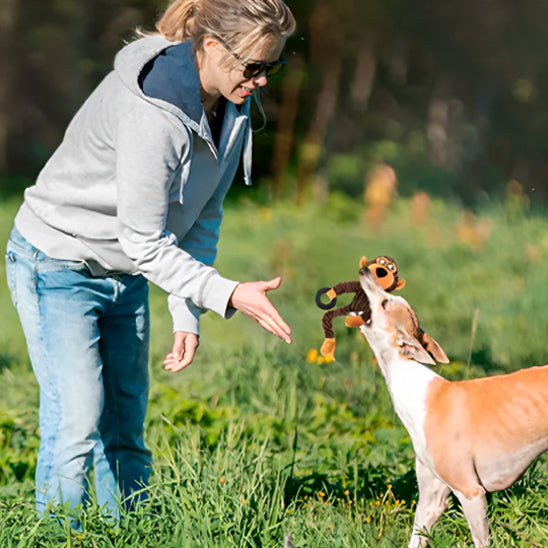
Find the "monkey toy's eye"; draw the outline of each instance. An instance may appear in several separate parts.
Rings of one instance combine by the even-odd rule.
[[[389,263],[387,268],[391,271],[394,271],[395,269],[395,265],[393,263]]]
[[[384,266],[387,262],[386,259],[382,258],[380,259],[379,259],[378,263]]]

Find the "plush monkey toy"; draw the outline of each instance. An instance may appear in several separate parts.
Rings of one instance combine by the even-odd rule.
[[[321,288],[316,295],[316,303],[320,308],[331,311],[324,314],[322,322],[325,338],[320,350],[321,355],[334,357],[335,345],[335,339],[332,324],[333,318],[346,315],[345,325],[349,327],[358,327],[370,320],[370,311],[368,298],[362,289],[359,281],[340,282],[331,288]],[[369,269],[383,289],[388,292],[403,288],[406,280],[399,280],[397,263],[390,256],[380,256],[368,261],[364,255],[360,262],[360,269],[365,267]],[[351,302],[346,306],[331,310],[335,306],[337,296],[346,293],[355,293]],[[323,294],[331,300],[327,303],[322,302]]]

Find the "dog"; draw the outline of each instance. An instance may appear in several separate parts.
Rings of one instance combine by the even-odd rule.
[[[384,291],[365,267],[360,270],[360,283],[370,302],[371,320],[359,327],[375,355],[391,396],[396,411],[412,440],[416,458],[415,464],[419,495],[409,548],[425,547],[431,530],[447,506],[449,494],[453,492],[461,504],[476,548],[489,546],[489,529],[485,493],[507,489],[523,474],[532,461],[548,448],[548,366],[527,368],[508,374],[462,381],[448,381],[424,365],[450,362],[441,346],[420,327],[416,314],[404,298]]]

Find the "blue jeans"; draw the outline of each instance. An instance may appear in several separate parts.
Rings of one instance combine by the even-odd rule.
[[[96,500],[106,512],[118,518],[120,502],[127,504],[146,497],[141,489],[147,485],[151,466],[151,453],[144,445],[144,421],[147,407],[149,383],[148,370],[149,318],[147,281],[141,276],[122,275],[93,278],[84,262],[52,259],[33,246],[13,228],[6,251],[6,268],[9,288],[25,334],[30,358],[40,388],[40,444],[36,472],[36,503],[39,514],[53,510],[59,505],[75,508],[87,502],[89,473],[93,465]]]

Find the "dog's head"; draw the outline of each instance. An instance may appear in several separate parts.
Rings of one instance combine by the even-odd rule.
[[[435,365],[436,361],[447,364],[449,361],[441,346],[421,328],[417,316],[405,299],[400,296],[396,296],[384,291],[368,268],[361,268],[360,273],[360,283],[369,300],[371,313],[369,321],[360,328],[367,339],[373,351],[377,355],[396,348],[402,356],[413,359],[421,363]]]

